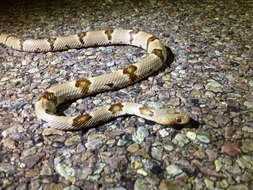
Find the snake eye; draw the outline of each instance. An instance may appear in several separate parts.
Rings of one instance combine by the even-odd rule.
[[[182,121],[182,119],[180,118],[176,118],[177,123],[181,123]]]

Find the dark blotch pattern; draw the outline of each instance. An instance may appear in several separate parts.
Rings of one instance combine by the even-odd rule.
[[[75,87],[81,88],[81,92],[84,94],[88,93],[91,83],[86,77],[85,79],[81,79],[76,81]]]
[[[137,69],[138,68],[134,65],[130,65],[130,66],[125,68],[124,70],[123,68],[123,74],[127,74],[128,75],[130,80],[132,81],[130,82],[135,82],[138,78],[136,74],[135,73]]]
[[[157,37],[153,36],[152,36],[148,38],[147,42],[146,49],[148,49],[150,43],[155,40],[159,40]]]
[[[106,30],[105,33],[106,34],[109,41],[113,38],[112,37],[113,30]]]
[[[165,60],[163,53],[161,49],[153,49],[152,52],[154,54],[160,58],[163,63]]]
[[[48,41],[50,45],[50,49],[53,50],[54,50],[54,46],[56,39],[57,38],[51,38],[46,41]]]
[[[78,34],[79,41],[83,44],[84,44],[83,38],[86,36],[86,32],[83,32]]]
[[[39,97],[39,100],[44,99],[45,99],[52,102],[56,105],[57,105],[57,98],[54,94],[54,93],[46,91],[47,92],[42,93]]]
[[[88,114],[83,114],[85,115],[76,116],[78,117],[74,118],[72,125],[74,127],[78,129],[79,128],[83,127],[92,117],[92,116]]]
[[[111,105],[109,109],[109,111],[113,113],[113,114],[117,114],[115,113],[122,111],[123,105],[121,103],[117,103],[112,105]]]
[[[146,116],[150,116],[150,117],[154,116],[154,113],[150,107],[146,107],[144,106],[139,109],[141,114]]]

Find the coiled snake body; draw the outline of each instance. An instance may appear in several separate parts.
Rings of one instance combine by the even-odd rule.
[[[24,40],[8,34],[0,34],[0,43],[17,50],[32,52],[45,52],[63,50],[72,48],[124,44],[140,47],[146,50],[149,54],[143,59],[138,62],[124,68],[111,73],[106,74],[90,78],[85,78],[75,81],[67,82],[50,88],[40,95],[38,100],[35,105],[35,109],[37,117],[48,122],[53,127],[64,130],[74,130],[94,126],[118,116],[127,115],[135,115],[146,119],[151,120],[163,125],[184,124],[188,123],[190,119],[188,115],[173,109],[156,109],[135,103],[125,102],[117,103],[99,108],[92,112],[77,116],[60,116],[56,114],[56,110],[57,106],[67,101],[87,96],[101,92],[122,88],[134,83],[148,76],[161,69],[167,58],[167,53],[165,47],[157,37],[142,31],[137,32],[130,30],[104,30],[102,31],[97,31],[85,32],[73,35],[46,39],[28,39]]]

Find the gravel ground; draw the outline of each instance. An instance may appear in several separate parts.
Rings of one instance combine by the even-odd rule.
[[[37,38],[73,34],[82,31],[116,28],[143,30],[158,36],[174,54],[174,60],[166,69],[151,77],[127,88],[112,92],[108,92],[76,101],[65,112],[71,114],[83,113],[99,106],[122,101],[133,101],[156,107],[168,106],[177,108],[189,114],[195,121],[181,129],[165,127],[136,117],[119,118],[103,125],[85,131],[65,132],[54,129],[37,119],[34,112],[34,105],[40,93],[55,84],[112,71],[145,57],[145,51],[127,46],[93,48],[44,53],[32,53],[20,52],[0,46],[0,155],[0,189],[38,189],[53,190],[57,189],[72,190],[88,189],[113,190],[142,190],[217,189],[240,190],[253,189],[253,51],[253,1],[224,1],[208,0],[200,2],[148,1],[75,1],[66,0],[62,1],[10,1],[0,7],[0,33],[5,32],[26,38],[32,37]]]

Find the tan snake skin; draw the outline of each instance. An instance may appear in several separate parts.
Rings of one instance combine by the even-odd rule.
[[[56,109],[58,105],[70,100],[96,94],[100,92],[113,90],[122,88],[141,80],[149,76],[160,69],[166,61],[167,57],[167,53],[165,47],[157,37],[142,31],[137,32],[130,30],[105,30],[101,31],[97,31],[85,32],[73,35],[47,39],[21,39],[12,35],[4,34],[0,34],[0,43],[17,50],[32,52],[45,52],[63,50],[74,48],[97,46],[125,44],[135,46],[145,49],[149,53],[145,58],[140,61],[115,72],[110,73],[90,78],[85,78],[75,81],[68,82],[51,87],[41,94],[35,106],[36,114],[38,118],[48,122],[53,127],[64,130],[75,130],[94,126],[116,117],[126,115],[135,115],[158,123],[163,125],[170,126],[176,124],[186,124],[190,121],[190,117],[182,112],[171,109],[156,109],[135,103],[125,102],[117,103],[99,108],[92,112],[77,116],[60,116],[56,114]]]

